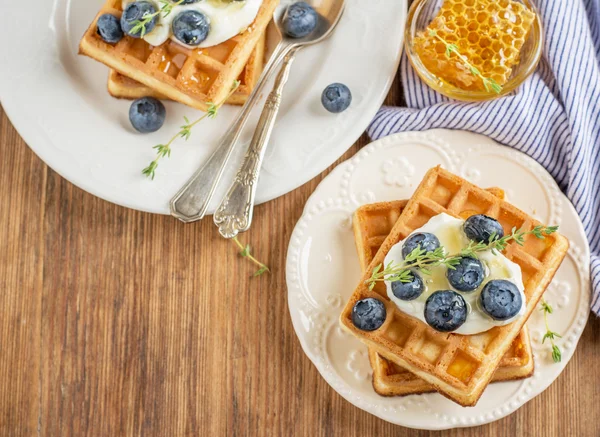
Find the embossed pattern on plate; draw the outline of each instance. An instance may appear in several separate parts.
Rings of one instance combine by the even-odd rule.
[[[572,356],[588,317],[590,293],[589,276],[589,250],[580,220],[572,206],[548,173],[532,159],[521,153],[499,145],[487,137],[463,131],[432,130],[424,132],[410,132],[397,134],[372,143],[360,150],[354,157],[338,166],[318,187],[308,201],[291,238],[286,265],[289,309],[293,324],[304,350],[326,381],[341,395],[356,406],[392,423],[420,429],[444,429],[485,424],[506,416],[543,391],[558,377]],[[506,191],[508,201],[539,218],[543,222],[560,225],[562,233],[570,239],[571,245],[568,254],[544,298],[556,309],[551,317],[552,328],[564,336],[557,343],[563,351],[563,360],[558,365],[552,362],[548,346],[540,342],[545,331],[542,313],[535,311],[528,323],[531,335],[536,369],[533,376],[525,380],[491,384],[475,407],[466,409],[437,394],[429,394],[390,398],[379,397],[372,388],[366,347],[338,327],[338,318],[343,305],[361,276],[351,225],[353,211],[360,205],[380,201],[409,198],[426,171],[437,163],[482,186],[498,186]]]

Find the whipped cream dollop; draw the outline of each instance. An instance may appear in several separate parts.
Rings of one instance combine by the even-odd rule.
[[[460,294],[467,304],[467,317],[465,323],[453,332],[458,334],[469,335],[484,332],[496,326],[502,326],[510,323],[524,315],[526,304],[521,268],[498,251],[495,255],[491,250],[477,252],[477,257],[484,265],[486,276],[484,281],[476,290],[469,292],[462,292],[454,289],[446,278],[447,267],[442,265],[430,268],[431,275],[420,274],[425,284],[425,291],[416,299],[409,301],[399,299],[392,293],[391,281],[385,281],[387,289],[388,296],[401,311],[427,323],[424,316],[425,302],[432,293],[439,290],[453,290]],[[489,281],[495,279],[504,279],[513,282],[517,287],[521,295],[522,303],[520,311],[513,318],[503,321],[494,320],[480,308],[479,298],[483,288]],[[434,234],[438,239],[448,254],[457,254],[470,243],[463,230],[464,221],[443,213],[433,217],[422,227],[414,231],[411,235],[421,232]],[[403,262],[402,250],[404,239],[391,248],[384,261],[386,266],[391,262],[398,264]]]
[[[196,3],[173,6],[171,13],[166,16],[162,13],[157,16],[157,23],[153,30],[144,35],[143,39],[153,46],[159,46],[170,38],[176,43],[187,46],[173,36],[172,27],[173,20],[183,11],[190,10],[201,12],[206,15],[210,23],[210,30],[206,39],[200,45],[189,48],[204,48],[214,46],[228,40],[244,31],[254,22],[263,0],[228,1],[224,0],[202,0]],[[158,12],[164,4],[156,0],[146,0],[154,5]],[[122,8],[136,0],[122,0]],[[173,4],[178,2],[170,0]]]

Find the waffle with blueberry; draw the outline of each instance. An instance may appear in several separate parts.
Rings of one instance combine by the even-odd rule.
[[[362,271],[366,270],[402,212],[408,201],[383,202],[366,205],[357,209],[354,215],[353,226],[356,246]],[[374,389],[381,396],[400,396],[431,392],[435,391],[434,387],[414,374],[388,360],[379,354],[373,349],[369,347],[369,358],[373,372],[372,380]],[[531,376],[534,370],[534,364],[531,345],[527,329],[524,326],[509,350],[502,359],[499,366],[493,376],[491,381],[504,381],[522,379]],[[503,198],[503,191],[498,188],[492,188],[487,190],[498,197]],[[476,211],[466,211],[461,218],[466,218],[473,215]]]
[[[556,232],[541,238],[527,234],[521,245],[512,240],[501,253],[518,265],[522,272],[525,299],[523,315],[505,326],[496,326],[479,334],[461,335],[443,331],[443,323],[455,321],[453,312],[464,311],[464,306],[448,305],[438,311],[440,326],[436,327],[403,313],[387,297],[384,283],[379,281],[372,291],[368,285],[376,266],[381,265],[392,247],[429,221],[433,217],[443,213],[459,218],[466,214],[482,214],[498,222],[508,235],[514,228],[530,232],[542,223],[505,201],[438,166],[428,172],[378,250],[340,316],[340,323],[342,327],[385,358],[423,379],[443,395],[463,406],[474,406],[492,378],[503,357],[510,349],[560,265],[569,247],[568,239]],[[507,308],[491,308],[500,311]],[[438,306],[446,304],[437,302]]]
[[[235,81],[242,73],[252,53],[263,36],[279,0],[263,0],[254,22],[239,34],[215,46],[204,48],[190,48],[170,40],[154,47],[143,39],[122,33],[127,29],[120,29],[117,23],[123,13],[122,0],[107,0],[102,8],[87,30],[80,42],[79,49],[80,53],[88,56],[108,66],[123,75],[150,88],[157,94],[202,110],[207,110],[210,102],[219,102],[225,99]]]
[[[265,57],[266,43],[266,31],[260,39],[238,79],[240,84],[235,93],[228,98],[227,104],[238,105],[243,105],[251,93],[263,70]],[[112,68],[109,73],[108,82],[108,91],[113,97],[127,99],[138,99],[147,96],[154,97],[160,99],[167,99],[167,97],[157,92],[143,84],[123,75]]]

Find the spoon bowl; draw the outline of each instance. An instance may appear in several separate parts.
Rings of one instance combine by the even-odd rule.
[[[278,33],[281,38],[281,44],[295,48],[315,44],[329,37],[332,31],[336,26],[342,15],[345,4],[345,0],[308,0],[307,3],[314,8],[318,15],[318,20],[316,28],[308,35],[302,38],[294,38],[287,35],[284,30],[283,19],[289,5],[279,5],[275,11],[273,19]]]

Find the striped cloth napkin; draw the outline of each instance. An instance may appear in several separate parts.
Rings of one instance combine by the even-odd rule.
[[[517,149],[529,155],[546,168],[572,202],[581,217],[591,248],[592,311],[600,316],[600,0],[536,0],[546,34],[543,58],[536,72],[514,94],[495,100],[482,103],[467,103],[454,101],[435,92],[419,79],[404,54],[401,63],[402,79],[407,108],[382,107],[369,127],[367,132],[373,140],[398,132],[442,128],[467,130],[488,136],[500,143]]]

